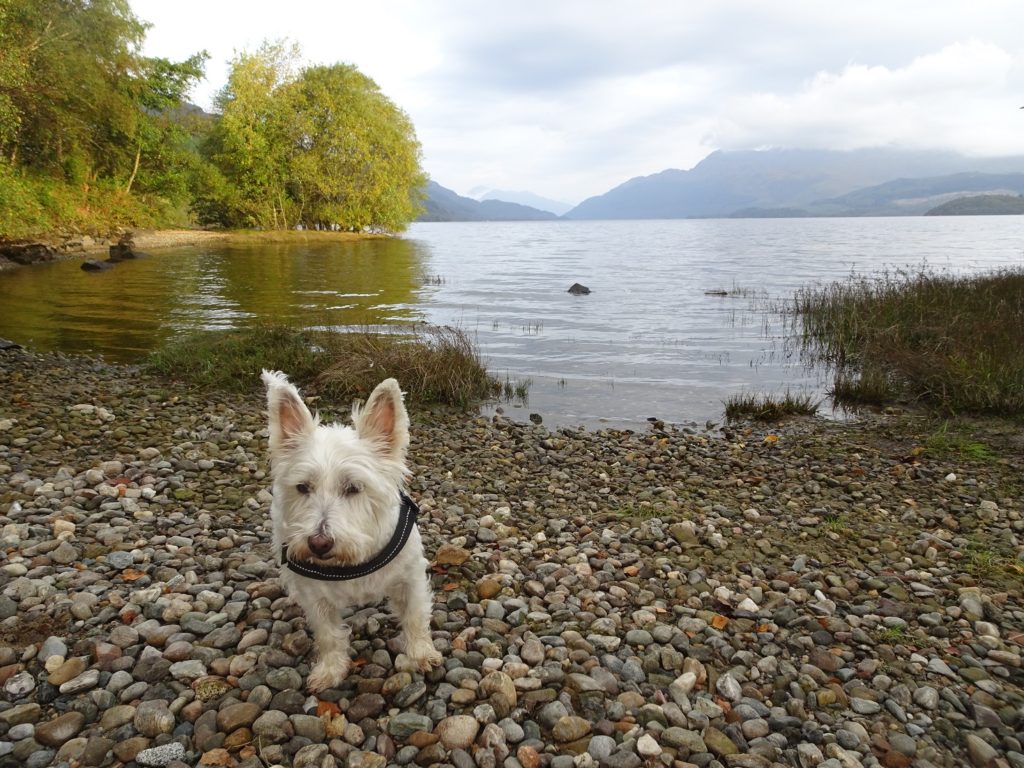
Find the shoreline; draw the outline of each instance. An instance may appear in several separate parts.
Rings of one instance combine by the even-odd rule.
[[[260,243],[329,242],[391,237],[385,234],[302,230],[262,231],[173,229],[159,230],[141,229],[129,231],[135,247],[140,252],[172,248],[199,246],[214,243],[237,244]],[[110,247],[118,241],[117,237],[96,238],[85,236],[54,237],[31,238],[6,244],[0,239],[0,271],[51,261],[65,260],[107,253]],[[18,248],[19,254],[16,258],[11,254],[4,256],[4,246]]]
[[[979,421],[972,435],[991,455],[932,452],[927,422],[911,414],[870,415],[855,423],[806,418],[774,426],[738,425],[720,438],[654,426],[645,432],[548,428],[498,419],[413,411],[410,494],[417,500],[434,593],[433,638],[446,666],[424,676],[395,670],[395,623],[382,605],[357,611],[352,621],[357,667],[342,686],[310,701],[302,688],[312,662],[304,620],[278,587],[270,531],[263,397],[201,393],[124,366],[82,356],[0,350],[0,624],[0,766],[79,760],[88,765],[151,761],[160,749],[186,765],[319,765],[452,764],[466,768],[613,768],[722,766],[1019,766],[1024,715],[1024,445],[1017,423]],[[345,418],[346,405],[319,403],[327,418]]]

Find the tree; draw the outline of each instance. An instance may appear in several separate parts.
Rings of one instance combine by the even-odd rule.
[[[130,190],[146,148],[155,152],[165,132],[161,116],[181,102],[194,81],[202,76],[205,52],[180,63],[142,56],[140,50],[147,25],[134,16],[127,0],[0,0],[0,147],[11,162],[32,170],[65,177],[72,182],[90,182],[100,178],[123,179]]]
[[[425,177],[420,166],[420,148],[410,119],[381,92],[375,83],[351,65],[315,66],[298,71],[299,48],[280,42],[265,43],[254,53],[243,53],[234,60],[227,84],[216,100],[221,117],[204,150],[221,174],[206,174],[206,192],[200,195],[199,208],[229,226],[336,228],[359,230],[372,227],[401,231],[418,213]]]
[[[232,63],[228,81],[217,97],[216,106],[220,113],[220,119],[207,147],[207,152],[236,190],[240,208],[232,213],[226,224],[272,228],[288,227],[288,204],[285,193],[286,162],[283,132],[287,117],[284,112],[287,106],[280,97],[280,91],[294,76],[299,56],[298,47],[279,41],[272,43],[266,42],[254,53],[241,53]]]
[[[375,82],[350,65],[310,67],[283,90],[289,118],[284,128],[287,145],[286,165],[288,190],[297,207],[297,222],[309,227],[332,225],[358,230],[371,226],[400,231],[419,212],[420,192],[427,180],[420,166],[420,146],[408,116],[381,93]]]

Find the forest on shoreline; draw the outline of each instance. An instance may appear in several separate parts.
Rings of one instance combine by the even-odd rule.
[[[105,236],[132,228],[216,227],[273,230],[300,228],[357,231],[400,231],[419,214],[426,177],[421,167],[421,149],[409,117],[354,65],[303,65],[297,45],[273,40],[235,57],[212,115],[187,102],[189,91],[203,76],[208,54],[201,51],[179,62],[141,54],[148,25],[133,14],[126,0],[0,0],[0,241],[77,234]]]

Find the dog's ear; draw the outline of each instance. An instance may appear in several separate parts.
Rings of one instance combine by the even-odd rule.
[[[403,462],[409,441],[409,420],[400,388],[396,380],[392,378],[380,383],[373,391],[364,406],[353,408],[353,423],[360,438],[375,443],[379,453],[392,460]]]
[[[316,420],[301,399],[297,389],[288,380],[283,372],[263,370],[261,378],[266,386],[269,418],[270,448],[272,454],[276,455],[294,445],[304,436],[308,435],[316,426]]]

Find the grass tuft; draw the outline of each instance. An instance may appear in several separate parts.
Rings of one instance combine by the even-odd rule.
[[[837,371],[832,386],[827,392],[832,401],[838,404],[855,408],[859,406],[881,406],[893,400],[897,393],[885,372],[875,369],[867,369],[855,374],[847,370]]]
[[[990,413],[1003,415],[1024,414],[1024,270],[1013,269],[977,276],[937,274],[924,268],[915,273],[901,272],[876,278],[860,278],[798,290],[792,319],[799,323],[801,343],[811,362],[830,364],[835,370],[834,396],[841,402],[848,398],[855,403],[885,402],[901,397],[919,401],[946,413]]]
[[[147,367],[155,373],[187,381],[200,388],[224,391],[246,392],[260,388],[259,371],[263,368],[281,370],[310,393],[344,404],[356,398],[366,398],[379,382],[391,376],[397,379],[411,402],[442,404],[466,408],[493,397],[501,397],[506,389],[525,400],[530,382],[503,382],[487,373],[474,342],[464,330],[445,326],[400,327],[394,332],[365,331],[342,333],[275,327],[260,327],[242,330],[203,332],[172,342],[149,356]]]
[[[940,427],[928,437],[925,443],[925,449],[930,455],[938,457],[947,457],[952,456],[982,461],[992,461],[998,458],[990,446],[975,439],[956,425],[951,426],[949,421],[944,421]]]
[[[783,396],[763,395],[744,393],[730,396],[725,402],[725,416],[727,420],[751,419],[758,421],[775,421],[798,415],[815,415],[820,404],[811,394],[792,394],[788,389]]]

